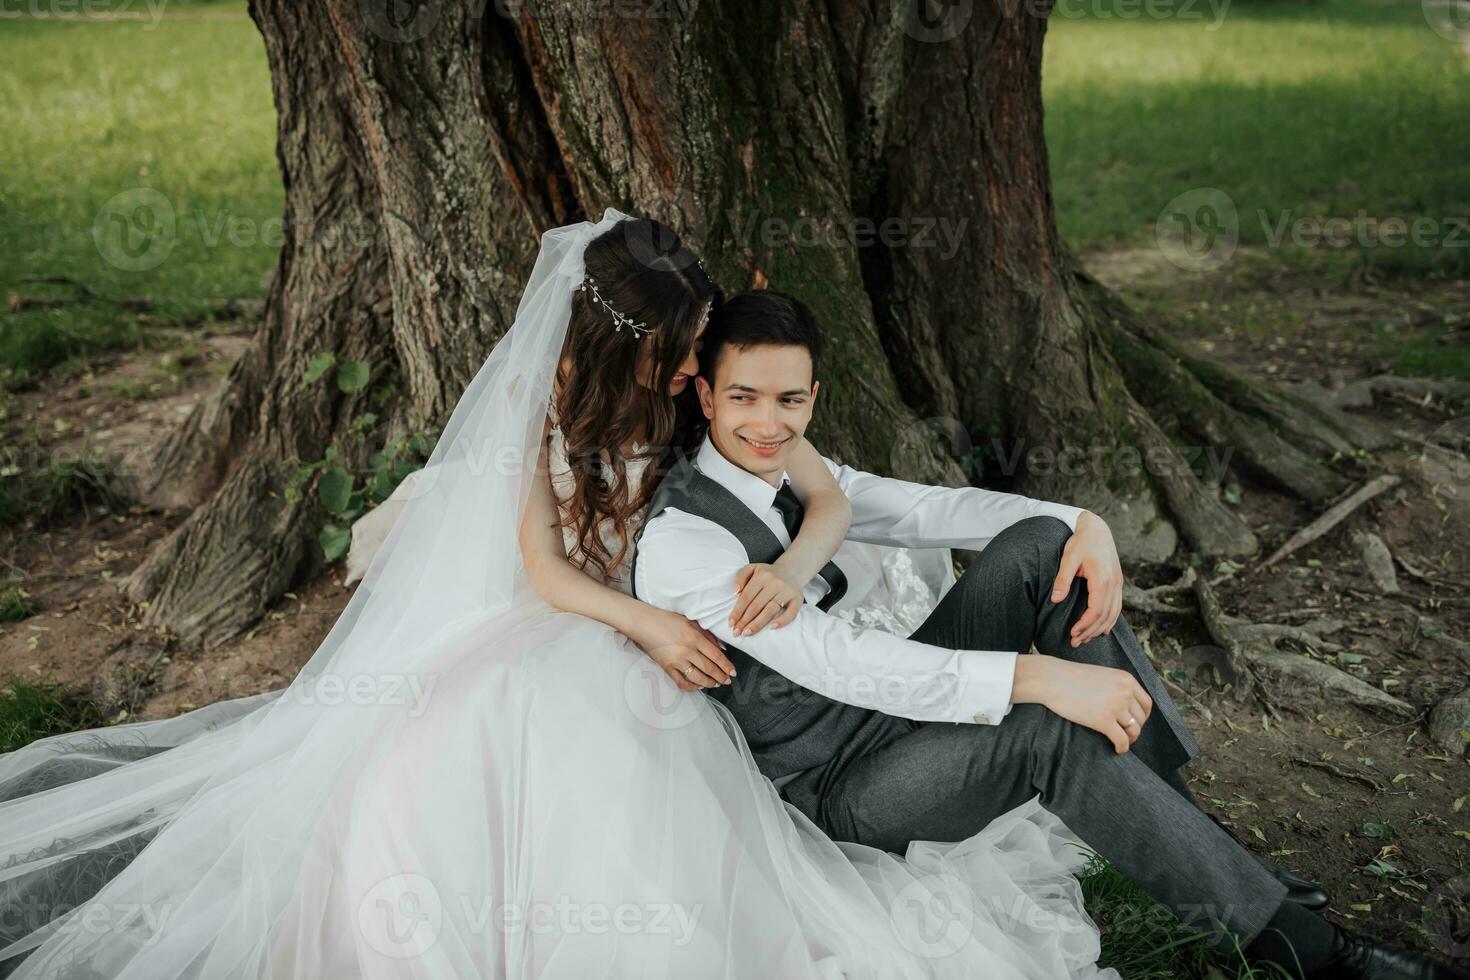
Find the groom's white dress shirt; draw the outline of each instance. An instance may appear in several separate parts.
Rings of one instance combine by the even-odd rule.
[[[804,587],[805,603],[789,625],[737,638],[729,621],[737,597],[733,575],[749,561],[736,535],[714,522],[670,507],[647,523],[640,539],[635,570],[637,595],[656,606],[680,613],[787,678],[834,700],[914,720],[996,724],[1009,712],[1017,651],[950,650],[872,629],[862,629],[815,607],[828,590],[820,576]],[[878,476],[823,459],[850,500],[853,512],[849,540],[912,548],[957,547],[980,550],[1002,530],[1021,519],[1041,515],[1057,516],[1074,530],[1081,508],[983,489],[930,486]],[[694,462],[699,470],[731,491],[788,547],[791,540],[773,503],[778,487],[732,463],[706,438]]]

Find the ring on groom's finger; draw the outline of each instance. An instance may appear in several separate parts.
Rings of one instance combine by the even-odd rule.
[[[1126,727],[1130,727],[1136,725],[1137,721],[1132,717],[1130,717],[1125,720],[1124,724]]]

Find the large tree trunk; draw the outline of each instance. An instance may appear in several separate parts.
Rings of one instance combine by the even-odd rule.
[[[975,449],[989,483],[1085,506],[1107,516],[1128,555],[1161,560],[1183,539],[1203,554],[1242,555],[1256,550],[1256,538],[1177,448],[1188,441],[1228,449],[1245,468],[1314,501],[1335,495],[1343,481],[1312,454],[1359,443],[1366,433],[1188,354],[1077,270],[1057,238],[1042,123],[1040,72],[1045,19],[1005,6],[903,2],[664,0],[519,4],[251,0],[272,63],[289,229],[257,346],[163,451],[157,497],[200,505],[130,582],[152,619],[189,639],[222,640],[250,623],[271,599],[319,566],[313,531],[322,524],[309,499],[291,503],[282,492],[292,460],[320,458],[363,409],[362,396],[299,383],[308,358],[323,351],[374,362],[399,393],[393,409],[404,423],[442,424],[464,384],[509,324],[541,230],[612,206],[662,219],[685,236],[728,290],[772,284],[810,303],[831,338],[813,437],[828,453],[869,469],[930,481],[964,480],[957,457]],[[348,241],[312,233],[318,222],[359,222],[377,233]]]

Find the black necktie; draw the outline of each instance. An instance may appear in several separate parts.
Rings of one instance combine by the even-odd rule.
[[[781,515],[782,521],[792,541],[796,540],[804,514],[804,508],[788,482],[778,489],[772,504]],[[845,594],[848,584],[845,574],[830,560],[819,573],[829,586],[829,591],[816,605],[825,612]]]

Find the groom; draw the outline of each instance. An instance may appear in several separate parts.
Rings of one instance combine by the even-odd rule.
[[[1435,979],[1461,976],[1418,956],[1349,933],[1310,912],[1327,901],[1311,883],[1265,867],[1197,806],[1176,770],[1199,750],[1119,609],[1120,576],[1110,534],[1101,519],[1078,508],[974,488],[928,487],[828,464],[853,505],[850,539],[899,547],[970,547],[981,553],[917,631],[907,638],[852,626],[826,612],[847,588],[843,571],[831,562],[804,590],[806,603],[789,625],[738,637],[731,626],[735,573],[749,562],[772,562],[797,534],[802,507],[785,480],[785,463],[812,418],[823,339],[808,309],[783,293],[755,292],[734,297],[712,315],[704,341],[697,387],[711,431],[693,461],[683,461],[659,485],[639,538],[633,583],[639,597],[696,621],[726,642],[737,673],[729,684],[708,690],[733,713],[761,770],[789,801],[832,837],[903,853],[910,840],[960,841],[1035,794],[1081,838],[1186,923],[1296,976]],[[1088,576],[1105,586],[1090,597]]]

